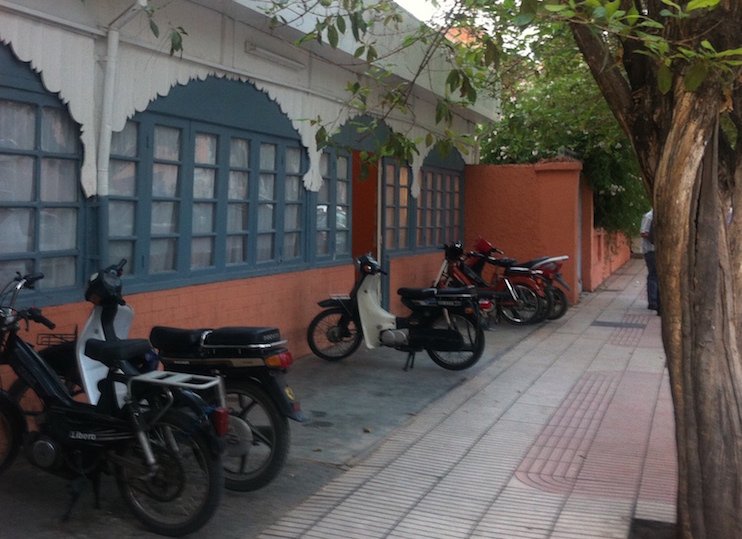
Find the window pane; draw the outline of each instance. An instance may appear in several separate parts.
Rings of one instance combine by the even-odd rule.
[[[154,202],[152,205],[152,211],[151,234],[162,234],[175,233],[178,229],[178,204],[171,202]]]
[[[386,196],[385,203],[388,205],[393,205],[395,202],[395,192],[396,190],[394,186],[387,186],[386,189],[385,198]]]
[[[399,209],[399,224],[404,226],[407,222],[408,217],[407,216],[407,208],[403,207]]]
[[[77,244],[77,210],[69,208],[46,208],[40,212],[40,227],[39,250],[44,251],[70,249],[74,249]]]
[[[133,122],[127,122],[123,130],[121,131],[112,133],[111,146],[111,154],[114,155],[129,157],[136,157],[138,144],[137,145],[138,136],[137,129],[138,125]]]
[[[210,198],[214,198],[215,194],[215,169],[194,168],[194,178],[193,197],[197,199]]]
[[[298,174],[301,169],[301,149],[292,147],[286,149],[286,174]]]
[[[125,161],[111,160],[109,164],[110,169],[109,182],[109,191],[111,195],[128,196],[136,196],[136,167],[135,163]]]
[[[283,256],[286,258],[297,258],[300,254],[300,235],[297,231],[293,233],[288,233],[284,235],[284,251]]]
[[[408,185],[408,180],[409,170],[408,168],[403,166],[399,170],[399,182],[400,186],[405,187]]]
[[[215,204],[194,204],[193,209],[193,213],[192,230],[194,234],[214,232],[214,218]]]
[[[320,171],[322,176],[325,177],[329,176],[329,155],[326,153],[322,153],[321,157],[320,166]]]
[[[286,185],[285,200],[290,201],[299,201],[300,199],[302,187],[301,186],[301,179],[298,177],[292,176],[286,178]]]
[[[396,177],[396,167],[393,165],[386,165],[385,180],[386,185],[394,185]]]
[[[44,274],[44,278],[41,282],[42,289],[47,289],[75,285],[76,279],[76,261],[75,257],[59,257],[42,259],[40,265],[40,271]]]
[[[270,174],[260,174],[259,193],[259,200],[273,200],[274,196],[275,176]]]
[[[260,149],[260,166],[261,170],[275,170],[276,156],[276,146],[273,144],[261,144]]]
[[[237,172],[233,171],[230,172],[228,192],[228,198],[234,200],[246,200],[248,197],[248,174],[245,172]]]
[[[175,161],[180,159],[180,139],[181,133],[179,129],[160,126],[155,126],[154,137],[154,158],[159,159]]]
[[[34,250],[33,240],[35,235],[32,210],[28,209],[8,208],[0,208],[0,229],[2,232],[0,235],[0,252],[6,254],[16,252],[28,252]]]
[[[324,180],[317,194],[317,199],[318,203],[329,203],[329,182]]]
[[[42,108],[42,115],[41,138],[41,148],[45,151],[59,153],[75,153],[78,136],[78,129],[74,123],[64,110],[53,108]]]
[[[385,233],[385,239],[386,247],[389,248],[396,248],[396,243],[395,238],[394,229],[387,229]]]
[[[261,204],[258,209],[258,231],[272,231],[274,228],[274,204]]]
[[[248,204],[229,204],[227,212],[227,232],[240,232],[248,230]]]
[[[403,227],[400,227],[399,232],[399,242],[398,247],[401,248],[406,248],[407,246],[407,228]]]
[[[385,226],[388,228],[394,227],[396,223],[395,220],[395,212],[394,208],[387,207],[385,210]]]
[[[316,213],[316,221],[317,221],[316,225],[317,229],[324,229],[328,228],[328,214],[327,216],[328,209],[328,205],[318,205]]]
[[[217,156],[217,138],[215,135],[207,134],[197,134],[195,140],[195,151],[194,162],[202,164],[215,164]]]
[[[274,241],[273,234],[264,234],[258,236],[257,241],[257,261],[263,261],[270,260],[274,258],[274,254],[273,241]]]
[[[156,273],[175,269],[176,247],[176,239],[157,239],[150,242],[150,273]]]
[[[134,230],[136,202],[111,201],[109,205],[109,228],[111,236],[132,236],[136,234]]]
[[[0,100],[0,148],[21,149],[29,150],[34,148],[35,144],[35,106],[4,100]]]
[[[325,255],[329,254],[329,233],[326,231],[319,231],[316,236],[316,250],[317,254],[321,255]]]
[[[246,244],[247,238],[244,236],[230,236],[227,239],[226,251],[227,249],[227,264],[233,264],[240,263],[246,261],[247,253]]]
[[[345,231],[338,231],[336,234],[336,254],[347,254],[350,252],[349,245],[349,232]]]
[[[399,205],[402,206],[407,206],[408,204],[408,189],[406,188],[401,188],[399,192]]]
[[[125,259],[128,261],[124,268],[124,273],[131,274],[133,270],[134,262],[134,241],[111,241],[109,244],[109,256],[111,260],[117,260]]]
[[[178,175],[179,167],[176,165],[154,164],[153,171],[152,194],[156,197],[176,197],[178,192]]]
[[[42,201],[63,202],[75,202],[78,198],[76,169],[77,171],[77,163],[71,160],[43,159],[41,170],[41,183],[40,192]]]
[[[337,159],[337,178],[342,179],[348,179],[348,158],[340,155]]]
[[[339,181],[337,183],[337,198],[336,202],[339,204],[348,204],[349,200],[348,201],[349,182]]]
[[[34,197],[33,164],[33,158],[20,156],[0,155],[0,198],[3,202],[18,201],[31,201]]]
[[[249,164],[249,141],[242,139],[232,139],[230,145],[230,166],[238,168],[248,168]]]
[[[10,261],[4,261],[0,262],[0,282],[6,283],[11,281],[15,276],[17,272],[23,275],[33,272],[33,260],[12,260]],[[0,243],[3,241],[0,238]]]
[[[300,206],[296,205],[287,205],[284,210],[284,230],[295,230],[300,228]]]
[[[339,229],[347,229],[348,227],[347,216],[347,212],[348,208],[343,206],[336,206],[336,227]]]
[[[209,238],[196,238],[191,241],[191,268],[196,269],[201,268],[205,268],[213,266],[213,238],[207,237]]]

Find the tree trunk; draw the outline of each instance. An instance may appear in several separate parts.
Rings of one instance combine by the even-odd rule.
[[[729,539],[742,537],[742,365],[740,361],[736,301],[740,284],[733,279],[741,262],[738,249],[732,249],[727,234],[727,207],[721,194],[716,167],[718,147],[714,142],[720,101],[712,91],[696,94],[686,92],[677,86],[672,124],[662,152],[654,184],[654,203],[657,237],[657,262],[660,281],[663,339],[668,362],[675,413],[679,464],[678,527],[682,537],[698,539]]]

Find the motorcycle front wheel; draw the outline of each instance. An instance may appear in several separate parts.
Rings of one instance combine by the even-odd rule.
[[[238,380],[234,381],[227,379],[226,395],[229,414],[247,424],[247,430],[231,428],[226,437],[227,442],[223,460],[226,487],[231,490],[240,491],[250,491],[258,489],[266,485],[276,477],[286,462],[290,444],[290,432],[287,418],[280,411],[265,391],[254,383]]]
[[[434,321],[432,328],[454,329],[461,335],[464,345],[462,349],[457,351],[441,351],[430,349],[425,349],[431,359],[438,365],[449,370],[461,370],[466,369],[476,364],[483,354],[485,341],[484,332],[480,324],[466,316],[455,314],[449,314],[450,326],[444,315]]]
[[[208,434],[199,428],[193,416],[171,409],[146,433],[157,464],[153,470],[147,464],[143,450],[137,438],[130,440],[118,454],[116,475],[119,491],[134,514],[150,530],[161,535],[180,536],[199,530],[214,514],[220,501],[224,483],[221,458],[214,450]]]
[[[522,284],[516,284],[513,286],[519,299],[517,302],[512,300],[502,301],[498,306],[499,311],[501,316],[508,322],[515,325],[524,325],[536,322],[543,311],[543,306],[537,293],[531,288]]]
[[[359,346],[363,338],[362,333],[353,320],[342,307],[332,307],[321,312],[310,322],[307,332],[308,344],[313,353],[323,359],[330,361],[337,361],[353,354]]]
[[[552,308],[546,319],[555,320],[561,318],[566,313],[569,306],[569,303],[565,292],[560,288],[554,286],[549,288],[549,291],[552,295]]]

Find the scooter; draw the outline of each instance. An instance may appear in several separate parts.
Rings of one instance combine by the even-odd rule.
[[[331,361],[336,361],[352,355],[364,340],[368,349],[386,346],[409,353],[403,370],[413,369],[416,352],[425,350],[436,364],[450,370],[461,370],[473,366],[484,352],[484,333],[478,322],[478,297],[473,287],[449,289],[423,288],[402,288],[398,290],[402,303],[413,312],[407,317],[398,317],[382,308],[380,297],[381,275],[387,274],[369,253],[356,259],[360,275],[349,295],[335,295],[318,303],[324,309],[310,322],[307,334],[309,347],[318,357]]]
[[[300,404],[286,380],[286,372],[294,360],[277,328],[240,327],[209,329],[184,329],[155,326],[150,333],[148,351],[137,359],[137,369],[152,370],[161,362],[166,371],[199,375],[215,375],[225,379],[226,403],[229,410],[229,430],[225,438],[226,448],[223,457],[225,482],[228,489],[239,491],[251,491],[263,487],[275,478],[284,466],[290,447],[289,419],[301,422],[305,420]],[[41,351],[72,390],[76,385],[84,391],[91,403],[97,402],[100,394],[94,380],[101,374],[96,361],[86,355],[84,343],[92,338],[114,343],[128,336],[135,312],[123,299],[121,277],[126,260],[122,259],[119,263],[108,267],[90,276],[84,298],[95,305],[74,344],[62,343]],[[62,358],[71,356],[69,351],[72,346],[79,365],[80,380],[69,380],[69,373],[76,371]]]
[[[20,290],[33,287],[43,274],[18,275],[0,294],[0,364],[8,364],[17,377],[15,388],[22,386],[34,393],[37,407],[31,411],[7,392],[0,389],[0,472],[8,467],[22,447],[31,464],[45,471],[70,479],[71,498],[63,519],[69,519],[74,505],[88,481],[92,483],[96,503],[99,507],[100,477],[103,472],[115,475],[120,493],[132,511],[143,524],[156,533],[178,536],[196,531],[214,515],[221,496],[223,480],[221,459],[222,443],[220,439],[227,431],[228,411],[223,407],[224,393],[220,378],[153,371],[142,373],[134,364],[150,347],[145,339],[123,340],[114,342],[92,339],[83,344],[86,356],[102,365],[98,379],[86,377],[88,382],[96,382],[98,400],[93,404],[73,399],[55,373],[27,342],[18,337],[21,324],[40,323],[53,330],[54,326],[37,308],[16,309],[16,298]]]

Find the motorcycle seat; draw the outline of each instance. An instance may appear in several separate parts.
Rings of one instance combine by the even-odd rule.
[[[404,287],[398,289],[397,294],[403,298],[415,300],[427,299],[435,297],[438,293],[439,290],[431,287],[427,288],[410,288]]]
[[[225,327],[214,329],[186,329],[156,326],[151,329],[150,338],[152,345],[162,351],[173,353],[198,353],[202,348],[215,347],[248,347],[252,345],[280,344],[281,338],[279,330],[274,327]]]
[[[500,267],[509,268],[515,266],[517,263],[515,259],[511,258],[497,258],[491,257],[487,259],[491,264]]]
[[[531,276],[534,270],[528,269],[530,268],[512,266],[507,268],[504,275],[512,275]]]
[[[129,339],[113,341],[109,341],[94,339],[89,339],[85,344],[85,355],[90,358],[100,362],[110,368],[120,368],[123,363],[127,362],[131,362],[142,357],[151,350],[151,345],[149,341],[145,339]]]
[[[543,257],[540,257],[523,262],[518,263],[518,267],[519,266],[527,268],[531,268],[535,265],[540,263],[548,259],[550,257],[546,256],[541,256]]]
[[[467,287],[445,288],[441,288],[437,290],[437,296],[452,296],[473,295],[477,293],[476,287],[472,286],[465,286]]]

